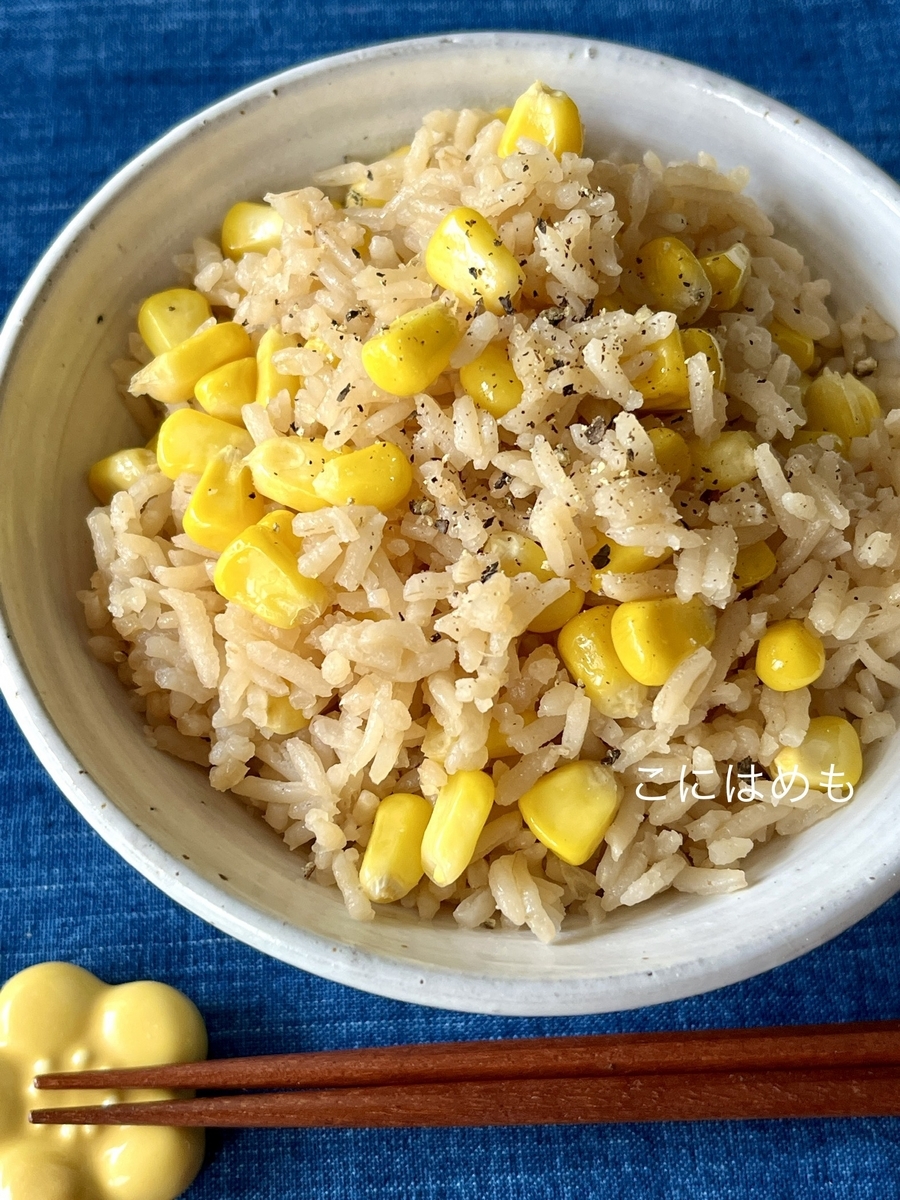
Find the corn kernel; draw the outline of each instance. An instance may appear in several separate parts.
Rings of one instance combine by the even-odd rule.
[[[244,463],[238,451],[229,446],[215,455],[208,463],[191,497],[183,518],[184,531],[196,544],[221,553],[235,537],[264,516],[265,499],[256,491],[250,469]]]
[[[447,369],[453,351],[461,339],[459,325],[448,307],[440,301],[401,316],[363,345],[361,353],[363,367],[371,380],[383,390],[398,396],[408,396],[425,390]]]
[[[582,760],[563,765],[545,775],[519,799],[519,809],[528,827],[538,840],[564,862],[577,866],[585,862],[594,854],[616,814],[620,800],[620,786],[612,770],[595,761]]]
[[[658,466],[664,473],[677,476],[680,483],[684,483],[692,476],[693,464],[689,447],[683,436],[676,431],[665,427],[658,427],[646,431],[651,441]],[[636,568],[624,568],[631,571]]]
[[[360,885],[370,900],[379,903],[393,902],[408,894],[418,883],[424,872],[422,857],[422,841],[433,811],[430,803],[421,796],[407,793],[394,793],[383,798],[376,811],[371,836],[365,850],[359,873]]]
[[[758,443],[754,435],[745,430],[723,432],[709,444],[692,438],[689,444],[694,468],[694,477],[701,492],[709,490],[725,491],[741,483],[749,482],[757,476],[757,470],[754,452]]]
[[[841,374],[826,369],[808,385],[804,398],[808,426],[837,434],[848,444],[853,437],[869,436],[874,424],[882,415],[880,404],[873,391],[851,374]]]
[[[648,351],[654,351],[655,359],[648,368],[632,381],[632,385],[644,398],[643,408],[649,411],[673,411],[686,410],[690,407],[689,386],[681,334],[677,328],[665,338],[647,347]]]
[[[116,493],[128,488],[151,469],[156,466],[156,454],[148,448],[139,447],[119,451],[93,464],[88,473],[87,480],[90,489],[101,504],[107,505]]]
[[[184,402],[193,398],[195,387],[201,378],[217,368],[253,353],[252,343],[243,327],[233,322],[222,322],[189,337],[173,348],[159,355],[134,375],[129,389],[134,395],[148,394],[153,398],[167,404]]]
[[[547,89],[539,80],[517,99],[506,121],[506,127],[496,151],[501,158],[516,152],[520,138],[525,138],[543,145],[559,159],[565,151],[581,155],[583,147],[583,129],[579,111],[573,100],[564,92]]]
[[[388,512],[405,499],[412,487],[413,473],[408,459],[395,444],[379,441],[368,447],[331,458],[313,481],[313,491],[329,505],[370,505],[384,512]]]
[[[424,871],[433,882],[442,887],[453,883],[465,870],[471,861],[476,844],[492,808],[495,789],[492,779],[482,771],[468,770],[453,774],[439,792],[424,835],[421,852]]]
[[[295,513],[282,509],[269,512],[257,523],[258,526],[272,532],[279,542],[287,548],[295,557],[300,555],[303,550],[302,540],[293,533],[292,523]]]
[[[777,564],[775,555],[766,542],[760,542],[753,545],[741,547],[738,552],[733,578],[738,592],[744,592],[756,586],[772,575]]]
[[[634,678],[646,686],[662,686],[679,665],[699,648],[709,646],[714,639],[716,623],[714,613],[697,596],[684,603],[672,596],[662,599],[624,602],[615,609],[611,623],[612,643],[624,669]]]
[[[561,630],[558,637],[558,650],[564,664],[575,680],[582,685],[595,708],[602,714],[616,719],[636,716],[644,706],[646,699],[646,690],[625,668],[614,646],[611,634],[611,625],[615,609],[613,605],[605,604],[584,610],[570,620]]]
[[[815,344],[809,336],[792,329],[774,317],[769,324],[769,331],[773,339],[782,353],[787,354],[794,362],[802,372],[808,371],[815,360]]]
[[[294,707],[287,696],[281,697],[270,697],[267,704],[266,719],[266,727],[276,734],[286,736],[302,730],[308,727],[309,721],[300,710]]]
[[[681,323],[689,324],[699,319],[707,309],[712,293],[712,287],[699,261],[685,243],[676,237],[663,236],[652,240],[641,247],[636,257],[633,273],[649,303],[658,310],[675,313]]]
[[[425,253],[425,266],[430,277],[441,287],[452,292],[474,309],[480,300],[487,310],[497,315],[510,312],[524,280],[518,261],[504,245],[493,227],[474,209],[462,207],[453,210],[441,221],[428,243]]]
[[[491,535],[484,547],[483,554],[498,562],[505,575],[512,577],[523,572],[531,572],[541,583],[558,577],[547,566],[545,553],[537,543],[521,534],[507,532]],[[558,630],[573,616],[580,611],[584,602],[585,592],[571,583],[568,591],[541,611],[528,627],[528,631],[536,633],[546,633]]]
[[[247,253],[253,252],[265,255],[269,250],[281,246],[283,220],[279,213],[268,204],[249,202],[238,202],[228,211],[222,225],[221,238],[223,254],[236,261]]]
[[[698,353],[702,353],[706,358],[708,367],[712,376],[714,389],[723,390],[725,377],[724,362],[719,344],[713,336],[705,329],[693,328],[682,331],[682,346],[685,359],[691,358]]]
[[[757,650],[755,667],[757,675],[764,684],[773,690],[781,692],[793,691],[807,686],[820,677],[825,665],[825,651],[821,639],[804,625],[802,621],[790,619],[777,622],[768,628],[760,640]]]
[[[606,537],[593,553],[592,560],[593,569],[590,589],[599,595],[603,594],[602,576],[606,574],[635,574],[650,570],[669,558],[672,553],[671,549],[665,549],[661,555],[648,555],[640,546],[621,546]]]
[[[159,433],[158,429],[156,431],[146,444],[146,449],[151,450],[155,458],[158,443]]]
[[[299,340],[295,335],[282,333],[279,329],[272,327],[263,334],[256,352],[257,374],[256,402],[265,408],[272,399],[283,389],[287,389],[291,398],[294,398],[302,382],[299,377],[279,371],[271,360],[274,354],[282,350],[296,348]]]
[[[502,106],[494,110],[493,115],[495,118],[505,123],[507,122],[513,110],[511,106]]]
[[[200,325],[211,317],[211,308],[206,298],[195,290],[184,288],[174,288],[150,296],[142,304],[137,317],[138,329],[143,340],[154,355],[162,354],[178,345],[194,334]]]
[[[734,307],[739,301],[750,273],[751,263],[751,255],[749,249],[742,243],[736,243],[726,251],[703,256],[699,260],[701,266],[708,278],[712,289],[709,308],[716,312],[726,311]]]
[[[194,391],[195,397],[202,408],[211,415],[235,424],[243,425],[242,407],[255,401],[257,382],[257,367],[255,358],[248,357],[235,360],[204,375],[197,383]]]
[[[303,577],[297,569],[297,557],[293,535],[289,538],[271,524],[260,522],[247,529],[229,544],[216,563],[214,583],[219,594],[278,628],[289,629],[321,615],[328,603],[327,589],[316,580]]]
[[[326,464],[338,456],[338,452],[328,450],[321,439],[290,436],[269,439],[261,443],[248,455],[247,462],[253,474],[254,484],[264,496],[299,512],[312,512],[328,506],[328,502],[315,492],[312,484]]]
[[[175,479],[182,473],[201,475],[209,462],[218,452],[229,446],[234,447],[244,456],[253,448],[252,438],[244,429],[195,410],[186,408],[177,410],[165,419],[158,433],[157,459],[160,470],[170,479]]]
[[[829,790],[829,783],[841,798],[845,797],[845,785],[856,786],[862,774],[863,762],[859,737],[853,726],[844,718],[832,716],[811,718],[806,736],[799,747],[783,747],[774,759],[775,768],[785,777],[794,776],[799,784],[805,778],[814,790]]]
[[[523,386],[511,365],[505,344],[492,341],[477,358],[459,369],[460,382],[475,404],[499,420],[519,404],[523,394]]]

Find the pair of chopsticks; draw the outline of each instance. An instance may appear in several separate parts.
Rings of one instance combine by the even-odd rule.
[[[485,1041],[275,1055],[141,1068],[99,1070],[38,1075],[37,1089],[126,1089],[139,1088],[248,1090],[255,1093],[93,1106],[35,1109],[30,1115],[31,1123],[257,1127],[356,1127],[487,1126],[687,1120],[900,1115],[900,1021],[870,1023]]]

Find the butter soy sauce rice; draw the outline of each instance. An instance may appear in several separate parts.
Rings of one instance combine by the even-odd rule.
[[[554,155],[535,141],[500,159],[501,119],[469,109],[429,113],[404,154],[324,172],[313,186],[265,198],[283,220],[280,246],[233,261],[202,237],[177,264],[222,319],[245,325],[255,344],[270,327],[298,336],[299,346],[278,351],[275,366],[301,385],[242,411],[254,444],[295,434],[322,438],[330,451],[393,442],[415,466],[411,499],[386,514],[358,503],[296,515],[302,573],[327,587],[330,603],[320,619],[278,630],[218,594],[211,581],[217,554],[190,541],[180,523],[198,476],[168,479],[153,466],[88,518],[98,567],[82,599],[96,657],[113,664],[159,749],[207,768],[214,789],[234,792],[262,813],[317,883],[339,887],[352,917],[375,916],[357,873],[381,797],[401,791],[433,798],[454,772],[485,769],[496,783],[495,803],[467,871],[447,888],[423,880],[399,902],[427,919],[447,910],[464,927],[527,926],[550,941],[568,914],[585,914],[592,924],[670,888],[702,895],[746,887],[742,862],[759,843],[802,830],[838,808],[821,790],[785,799],[768,778],[779,750],[802,743],[812,716],[840,715],[852,721],[865,747],[896,731],[888,703],[900,687],[900,567],[896,564],[900,530],[900,382],[895,367],[876,353],[895,333],[869,308],[839,326],[826,303],[829,291],[747,195],[744,169],[721,173],[712,158],[666,166],[651,152],[637,165]],[[698,596],[716,612],[715,642],[686,659],[632,718],[602,715],[560,662],[554,634],[528,634],[528,625],[575,584],[589,603]],[[361,365],[362,344],[398,317],[442,298],[424,267],[424,249],[442,217],[461,205],[482,213],[521,266],[525,284],[511,311],[470,313],[448,369],[423,393],[400,398],[376,388]],[[623,272],[648,241],[677,236],[701,257],[744,244],[753,267],[738,304],[705,320],[724,357],[727,400],[701,356],[689,359],[690,407],[683,413],[653,412],[633,384],[655,361],[648,349],[675,328],[675,315],[623,302]],[[579,758],[609,762],[621,782],[623,801],[596,854],[577,868],[559,860],[524,825],[516,801],[549,770]],[[816,368],[858,374],[887,414],[837,454],[834,441],[790,444],[804,424],[802,373],[769,333],[773,319],[815,343]],[[710,444],[724,428],[753,433],[755,474],[737,486],[715,492],[661,469],[648,431],[665,425]],[[755,648],[768,625],[790,617],[806,621],[825,643],[826,669],[812,687],[778,693],[762,686],[752,667]],[[458,373],[491,343],[506,344],[524,395],[499,421],[466,395]],[[500,531],[527,535],[542,546],[551,578],[498,571],[486,544]],[[742,595],[732,581],[739,549],[765,541],[776,551],[775,573]],[[663,558],[649,570],[596,575],[593,560],[604,539]],[[285,700],[309,722],[306,729],[279,735],[267,724],[272,703]],[[749,764],[757,774],[758,799],[728,803],[724,786]],[[152,356],[136,333],[120,375],[128,379]],[[368,206],[333,204],[350,187]],[[488,738],[504,740],[503,756],[488,758]]]

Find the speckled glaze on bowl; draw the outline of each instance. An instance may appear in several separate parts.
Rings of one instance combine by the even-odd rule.
[[[122,353],[137,300],[173,280],[171,260],[199,232],[213,232],[232,201],[307,183],[314,171],[349,155],[370,159],[406,140],[426,111],[440,106],[500,106],[538,77],[573,94],[586,121],[588,153],[654,148],[665,160],[710,151],[724,167],[750,166],[753,195],[833,283],[842,312],[870,298],[895,325],[900,325],[900,191],[884,174],[838,139],[782,106],[728,80],[682,63],[619,46],[540,34],[480,33],[392,43],[304,65],[247,88],[173,129],[115,175],[63,230],[31,275],[0,333],[0,599],[5,627],[0,653],[3,692],[32,746],[63,792],[108,843],[168,895],[223,930],[269,954],[330,979],[390,997],[448,1008],[509,1015],[573,1014],[623,1009],[682,997],[742,979],[791,959],[843,930],[896,891],[900,864],[900,741],[887,746],[848,809],[793,839],[775,839],[754,858],[746,891],[710,899],[671,893],[651,904],[617,912],[598,933],[575,928],[547,947],[525,932],[460,930],[451,919],[422,925],[406,910],[391,908],[366,925],[349,920],[338,894],[306,881],[277,835],[234,798],[212,792],[202,773],[150,749],[113,673],[90,658],[76,593],[93,569],[83,518],[92,504],[82,479],[89,463],[134,439],[134,427],[117,397],[108,363]]]

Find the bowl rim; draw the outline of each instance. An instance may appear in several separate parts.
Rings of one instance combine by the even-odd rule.
[[[120,856],[176,902],[215,927],[270,956],[330,980],[382,996],[442,1008],[496,1015],[572,1015],[613,1011],[679,999],[739,981],[789,961],[838,934],[889,898],[897,888],[900,864],[882,863],[864,889],[835,893],[832,902],[810,910],[774,945],[761,941],[723,953],[714,960],[698,956],[686,969],[683,964],[628,976],[567,980],[495,979],[396,960],[378,952],[336,942],[296,926],[227,893],[164,850],[117,808],[84,770],[53,723],[15,645],[0,600],[0,689],[31,748],[66,798]],[[787,106],[729,78],[675,58],[605,40],[536,32],[483,31],[453,33],[380,43],[312,60],[271,75],[229,94],[172,127],[125,163],[67,221],[24,281],[0,330],[0,392],[34,305],[93,220],[151,164],[207,124],[240,106],[302,79],[371,60],[414,58],[441,45],[510,48],[551,43],[591,57],[612,54],[645,68],[665,70],[683,84],[763,119],[820,153],[836,167],[860,177],[868,191],[900,217],[900,189],[888,175],[836,135]]]

